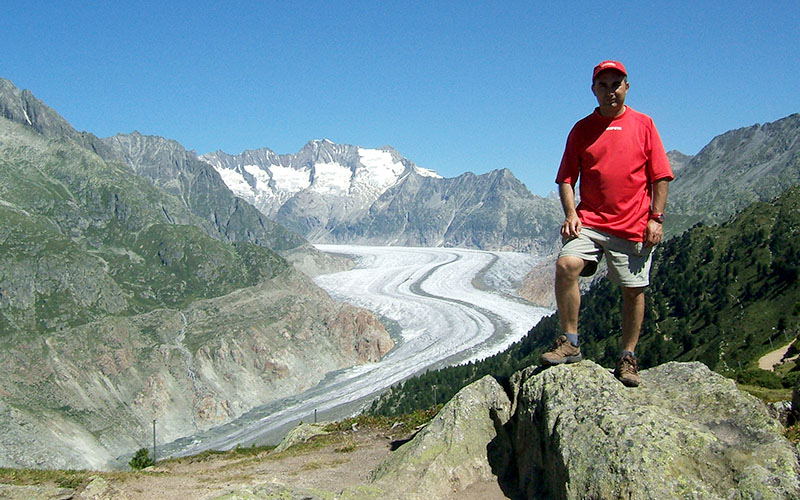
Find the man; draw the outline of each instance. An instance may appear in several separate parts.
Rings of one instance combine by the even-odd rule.
[[[561,232],[564,244],[557,260],[555,290],[560,325],[563,333],[551,350],[542,355],[542,362],[547,365],[581,361],[578,325],[580,303],[579,276],[592,276],[603,255],[607,258],[608,278],[622,286],[622,320],[621,355],[614,375],[626,386],[636,387],[641,383],[635,352],[645,311],[644,291],[648,284],[652,248],[661,241],[668,184],[674,177],[661,140],[651,118],[624,105],[629,85],[626,68],[619,61],[603,61],[594,68],[591,88],[599,104],[593,113],[576,123],[569,135],[556,180],[565,217]],[[580,202],[576,208],[575,186],[580,178]]]

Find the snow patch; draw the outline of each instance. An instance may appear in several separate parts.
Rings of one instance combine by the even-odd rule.
[[[275,184],[276,190],[294,193],[301,191],[309,187],[311,183],[310,176],[310,169],[306,168],[298,169],[276,165],[272,165],[269,169],[272,174],[272,178]]]
[[[238,197],[248,199],[254,196],[255,194],[252,188],[245,179],[242,174],[235,170],[215,167],[215,168],[221,177],[223,181],[234,194]]]
[[[414,167],[416,172],[416,173],[424,177],[441,178],[443,177],[436,172],[432,170],[416,166]]]
[[[364,184],[374,188],[381,193],[387,188],[394,184],[400,176],[405,170],[405,166],[401,163],[393,159],[389,151],[373,149],[358,148],[360,163],[365,167],[362,169],[358,169],[356,173],[356,182]]]
[[[329,163],[318,163],[314,165],[315,172],[313,185],[310,187],[314,191],[320,193],[338,195],[346,195],[349,191],[352,174],[351,170],[347,167],[335,162]]]

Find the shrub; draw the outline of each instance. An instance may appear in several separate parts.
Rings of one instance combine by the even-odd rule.
[[[147,448],[142,448],[137,451],[133,457],[129,462],[130,468],[139,470],[147,467],[155,465],[153,458],[149,457],[149,452]]]
[[[773,389],[778,389],[782,388],[781,379],[774,373],[769,371],[758,369],[747,369],[737,373],[735,378],[739,382],[745,384],[758,386]]]

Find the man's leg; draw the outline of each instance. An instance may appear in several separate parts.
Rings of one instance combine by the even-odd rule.
[[[622,296],[623,300],[622,311],[622,332],[621,347],[623,351],[627,351],[634,352],[636,346],[638,342],[645,311],[645,287],[622,287]]]
[[[555,291],[558,314],[562,332],[569,333],[577,333],[581,297],[578,282],[578,278],[586,263],[583,259],[573,256],[563,256],[558,259],[556,266]]]
[[[580,292],[578,284],[578,277],[585,264],[583,259],[573,256],[560,256],[556,265],[556,276],[555,291],[559,318],[564,335],[560,335],[552,348],[541,356],[541,360],[544,365],[552,365],[582,361],[577,335],[578,313],[580,306]]]
[[[623,298],[622,315],[622,337],[621,342],[622,356],[618,362],[614,375],[626,386],[635,387],[641,385],[641,379],[638,374],[638,362],[633,353],[637,345],[643,321],[645,309],[645,287],[622,287]]]

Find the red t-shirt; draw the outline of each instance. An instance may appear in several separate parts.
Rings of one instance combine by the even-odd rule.
[[[580,200],[577,213],[583,225],[632,241],[643,241],[651,204],[652,182],[663,179],[672,180],[674,176],[659,135],[651,118],[627,106],[622,115],[613,118],[602,117],[597,110],[575,124],[569,135],[556,179],[557,183],[569,183],[574,186],[580,177]]]

